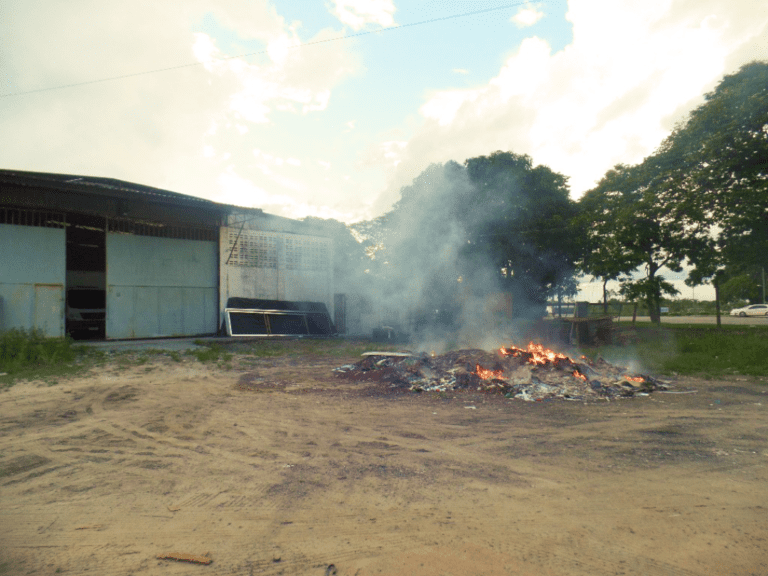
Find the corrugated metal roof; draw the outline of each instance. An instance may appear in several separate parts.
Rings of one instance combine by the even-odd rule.
[[[163,203],[188,206],[192,205],[204,208],[208,208],[228,213],[234,207],[208,200],[152,187],[110,178],[8,170],[0,170],[0,183],[14,184],[21,186],[63,190],[108,196],[117,198],[150,200]]]
[[[254,228],[299,234],[310,234],[325,237],[329,236],[329,232],[316,224],[266,213],[261,209],[218,203],[205,199],[111,178],[0,169],[0,184],[9,184],[25,187],[69,192],[127,200],[139,200],[155,202],[171,206],[186,207],[194,207],[210,210],[225,217],[224,222],[231,226],[239,226],[244,222],[259,222]]]

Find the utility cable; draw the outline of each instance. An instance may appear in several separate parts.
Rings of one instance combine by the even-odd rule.
[[[180,65],[92,80],[24,91],[0,94],[0,98],[5,97],[17,96],[89,85],[146,75],[176,70],[229,60],[265,54],[267,50],[231,56],[225,56],[211,60]],[[348,35],[305,43],[288,47],[295,49],[326,43],[350,39],[376,33],[386,32],[460,18],[516,7],[528,4],[528,0],[506,5],[442,17],[380,29],[366,31]]]

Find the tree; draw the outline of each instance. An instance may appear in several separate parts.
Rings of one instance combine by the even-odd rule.
[[[673,183],[678,202],[688,205],[696,215],[700,226],[709,228],[709,239],[693,249],[689,258],[694,265],[690,283],[710,281],[716,277],[723,281],[727,264],[765,266],[768,252],[768,116],[768,62],[753,62],[744,66],[735,74],[726,76],[713,91],[705,95],[705,102],[692,112],[686,122],[676,128],[656,155],[669,166],[669,180]]]
[[[597,247],[596,254],[587,253],[583,258],[584,269],[612,279],[622,274],[621,293],[630,300],[641,299],[647,303],[652,322],[659,323],[661,300],[664,294],[674,295],[679,292],[658,273],[664,267],[678,273],[692,243],[700,239],[702,232],[692,229],[690,219],[684,207],[674,202],[665,178],[659,177],[663,167],[653,158],[635,166],[618,165],[608,172],[595,188],[587,192],[581,199],[582,221],[593,221],[588,234],[587,250]],[[639,266],[644,269],[646,275],[638,280],[630,276]]]
[[[463,211],[463,222],[469,233],[469,241],[464,254],[482,255],[493,264],[501,289],[512,293],[516,315],[539,316],[549,297],[568,287],[573,275],[578,231],[573,225],[576,212],[575,204],[570,200],[566,177],[542,165],[534,167],[530,156],[498,151],[490,155],[468,159],[465,163],[469,179],[474,188],[470,206],[476,209]]]
[[[378,287],[382,305],[407,310],[423,323],[457,327],[469,309],[483,307],[491,295],[509,291],[513,296],[513,314],[519,316],[543,313],[548,295],[572,291],[573,260],[575,256],[571,219],[575,211],[574,203],[569,199],[566,178],[543,166],[533,166],[530,157],[506,152],[497,152],[489,156],[469,159],[463,165],[453,162],[432,165],[401,190],[401,197],[390,212],[369,223],[356,226],[357,230],[374,240],[372,246],[376,272],[382,275]]]
[[[369,259],[366,255],[365,246],[355,238],[351,228],[344,223],[333,219],[324,219],[309,216],[302,220],[333,240],[334,286],[337,291],[342,292],[348,290],[348,286],[356,284],[369,266]]]
[[[459,280],[465,273],[464,264],[461,260],[461,249],[467,238],[460,216],[467,208],[471,189],[464,167],[455,162],[431,165],[413,180],[412,184],[401,189],[401,196],[390,212],[378,218],[376,223],[363,227],[375,240],[373,255],[380,281],[377,287],[377,299],[382,307],[404,311],[419,325],[441,324],[447,327],[457,324],[462,304],[462,286]]]
[[[615,233],[615,213],[618,209],[618,203],[610,201],[606,194],[601,191],[593,191],[584,195],[578,205],[577,226],[583,231],[581,244],[579,246],[579,255],[576,264],[580,271],[603,280],[603,307],[606,314],[608,307],[608,296],[607,283],[629,272],[637,266],[637,257],[630,249],[626,247]],[[614,170],[625,168],[617,166]]]
[[[750,267],[741,273],[731,275],[722,285],[720,291],[724,303],[731,306],[740,305],[747,303],[753,304],[762,302],[762,293],[761,289],[762,281],[762,271],[760,268]]]

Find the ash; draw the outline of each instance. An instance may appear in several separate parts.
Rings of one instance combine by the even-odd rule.
[[[360,381],[388,383],[390,387],[410,390],[414,392],[441,392],[463,389],[497,393],[509,398],[533,401],[556,399],[580,401],[645,396],[655,391],[669,390],[669,385],[650,376],[628,373],[627,369],[610,363],[600,358],[594,361],[582,356],[578,361],[535,344],[530,344],[526,350],[512,346],[493,352],[475,349],[453,351],[440,355],[420,354],[408,352],[367,352],[361,361],[335,368],[334,372],[338,377]]]

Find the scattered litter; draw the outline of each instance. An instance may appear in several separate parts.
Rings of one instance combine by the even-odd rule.
[[[338,367],[333,370],[338,377],[364,381],[388,382],[391,388],[407,389],[414,392],[445,392],[458,389],[479,390],[531,402],[558,399],[579,401],[644,396],[656,391],[668,391],[669,385],[650,376],[630,373],[627,368],[616,366],[600,358],[593,361],[583,356],[578,361],[537,344],[532,343],[526,348],[510,346],[491,352],[475,349],[453,351],[440,355],[405,352],[367,352],[359,362]]]
[[[208,556],[195,555],[184,553],[179,553],[171,552],[173,553],[162,554],[157,556],[158,559],[164,559],[208,565],[212,563],[212,559]]]
[[[326,569],[325,574],[325,576],[336,576],[338,573],[336,568],[334,564],[329,564]]]
[[[341,373],[353,371],[356,367],[356,365],[354,364],[347,364],[333,369],[334,372],[338,372]]]
[[[476,408],[476,406],[472,405],[468,405],[470,406],[465,406],[465,409],[471,409],[475,410]]]
[[[171,512],[175,512],[181,510],[181,509],[182,508],[178,507],[167,506],[168,510]]]

